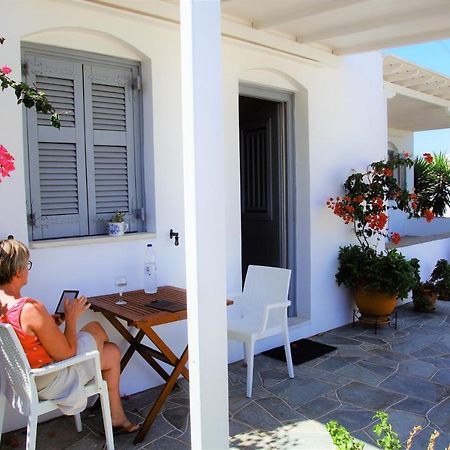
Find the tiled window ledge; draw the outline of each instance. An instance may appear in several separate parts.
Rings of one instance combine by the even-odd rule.
[[[399,244],[395,245],[393,243],[389,242],[386,243],[386,248],[388,249],[404,247],[420,244],[437,240],[441,240],[450,238],[450,232],[445,232],[447,233],[442,233],[433,235],[425,236],[402,236]]]

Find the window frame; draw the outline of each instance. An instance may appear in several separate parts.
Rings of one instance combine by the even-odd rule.
[[[140,61],[104,55],[86,51],[76,50],[33,43],[23,42],[21,48],[23,79],[28,78],[27,67],[25,61],[28,54],[39,57],[54,57],[64,61],[69,61],[87,65],[100,65],[104,67],[109,66],[113,69],[125,69],[133,71],[137,76],[133,78],[131,91],[132,99],[132,108],[131,112],[133,121],[132,130],[134,140],[133,153],[133,165],[132,169],[135,181],[133,189],[135,194],[136,204],[134,210],[128,213],[133,215],[137,224],[137,232],[147,232],[146,213],[147,205],[145,191],[143,137],[143,98],[141,78],[142,70]],[[33,234],[31,178],[32,169],[30,158],[30,140],[28,136],[28,120],[27,111],[24,111],[23,117],[24,129],[24,152],[25,174],[26,202],[27,225],[30,242],[52,241],[59,239],[82,239],[98,237],[107,234],[106,225],[104,233],[93,233],[93,230],[89,229],[92,218],[89,211],[86,220],[87,234],[74,234],[62,237],[48,237],[36,238]],[[88,177],[87,159],[89,154],[86,147],[84,153],[84,164],[82,170],[82,176]],[[86,200],[88,207],[92,202],[92,197],[86,189]],[[82,107],[83,111],[83,125],[84,127],[86,102],[83,97]],[[85,136],[84,143],[87,141]]]

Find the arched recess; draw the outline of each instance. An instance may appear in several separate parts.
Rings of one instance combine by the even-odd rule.
[[[283,172],[286,189],[285,205],[286,213],[281,221],[285,220],[285,227],[286,233],[285,240],[287,252],[285,258],[281,258],[282,264],[292,269],[292,276],[290,296],[293,305],[290,312],[291,321],[295,321],[294,317],[309,318],[311,309],[311,290],[310,281],[311,262],[310,201],[310,190],[308,120],[308,90],[292,76],[285,72],[271,68],[258,67],[247,70],[239,75],[239,95],[280,104],[284,107],[285,116],[282,138],[284,149],[280,157],[285,165],[279,169]],[[245,219],[242,215],[241,220],[241,227],[245,228]],[[243,205],[241,180],[241,210]],[[241,242],[241,248],[245,248],[245,242]],[[244,229],[240,239],[244,239]]]
[[[139,101],[134,116],[140,125],[133,128],[133,133],[139,155],[135,155],[133,164],[137,166],[132,185],[137,184],[143,199],[136,202],[139,206],[133,210],[132,215],[139,220],[145,220],[143,229],[137,231],[152,231],[156,229],[154,172],[153,123],[152,60],[138,48],[130,43],[110,33],[82,27],[52,27],[24,35],[21,39],[22,47],[32,47],[45,49],[45,46],[50,46],[62,54],[65,50],[69,52],[102,57],[106,60],[110,59],[125,60],[139,63],[138,77],[133,80],[133,89],[140,91]],[[138,177],[143,181],[137,182]],[[29,138],[25,135],[25,142]],[[146,126],[142,127],[145,121]],[[27,191],[31,188],[27,186]]]

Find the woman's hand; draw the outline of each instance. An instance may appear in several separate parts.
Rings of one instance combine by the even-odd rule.
[[[83,313],[89,309],[90,305],[88,302],[86,297],[82,295],[78,298],[74,299],[64,298],[64,312],[66,322],[72,321],[76,321]]]

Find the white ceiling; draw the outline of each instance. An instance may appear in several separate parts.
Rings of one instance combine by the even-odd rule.
[[[293,56],[301,57],[315,63],[333,64],[334,55],[341,55],[411,44],[450,37],[450,0],[222,0],[222,34],[227,38],[240,40],[244,42],[267,47]],[[88,3],[122,12],[175,23],[179,23],[179,0],[71,0],[80,3]]]
[[[335,54],[346,54],[450,37],[450,0],[222,0],[222,16],[235,20],[244,20],[247,25],[255,28],[284,34],[287,38],[294,39],[299,43],[319,45]]]

